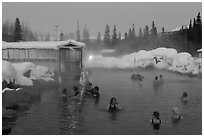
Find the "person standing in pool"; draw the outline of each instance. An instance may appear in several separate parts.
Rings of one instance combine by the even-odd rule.
[[[63,89],[62,94],[62,99],[65,105],[66,103],[67,105],[67,100],[68,102],[67,97],[67,89],[65,89],[67,88]]]
[[[92,94],[93,90],[92,83],[89,82],[86,86],[85,89],[87,93]]]
[[[173,112],[172,119],[175,120],[182,120],[183,118],[180,111],[177,107],[173,107]]]
[[[158,111],[154,111],[153,113],[153,117],[150,121],[150,122],[152,125],[154,130],[159,130],[160,128],[160,124],[161,126],[162,120],[160,119],[160,115]]]
[[[183,92],[181,99],[183,102],[187,102],[188,100],[188,96],[187,92]]]
[[[107,110],[113,112],[114,111],[121,110],[121,108],[117,101],[117,99],[113,97],[114,98],[111,98],[110,102],[107,108]]]
[[[73,86],[73,89],[75,93],[73,94],[75,95],[70,95],[70,97],[77,97],[78,94],[79,96],[80,91],[79,93],[79,88],[75,86]]]
[[[92,95],[95,97],[98,97],[96,98],[100,97],[99,88],[98,86],[95,86],[93,89]]]
[[[67,90],[66,89],[67,88],[63,89],[62,93],[62,97],[67,97]]]
[[[159,83],[158,76],[156,76],[154,82],[153,80],[153,85],[156,89],[159,85]]]
[[[94,87],[92,95],[93,95],[94,99],[94,103],[97,104],[98,104],[98,103],[100,99],[99,87],[97,86],[95,87]]]
[[[160,84],[163,84],[164,82],[162,74],[161,76],[160,74],[159,79]]]

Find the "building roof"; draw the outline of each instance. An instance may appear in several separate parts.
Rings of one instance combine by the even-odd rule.
[[[23,49],[55,49],[57,50],[59,48],[72,48],[70,49],[77,48],[82,48],[86,45],[85,44],[74,40],[68,40],[66,41],[50,41],[46,42],[48,41],[38,42],[39,41],[33,42],[35,41],[31,42],[4,42],[3,40],[2,45],[2,49],[14,48]]]

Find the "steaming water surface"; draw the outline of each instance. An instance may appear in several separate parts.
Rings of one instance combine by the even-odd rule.
[[[33,105],[31,109],[17,119],[16,124],[10,134],[100,134],[176,134],[201,134],[202,122],[202,82],[201,78],[191,77],[180,75],[167,71],[151,69],[139,70],[137,72],[144,76],[144,80],[141,82],[137,81],[133,82],[130,78],[132,71],[128,70],[119,70],[95,69],[90,72],[94,87],[96,85],[100,87],[101,99],[97,102],[93,97],[86,97],[84,101],[80,104],[73,100],[68,102],[73,104],[68,106],[63,101],[58,89],[51,89],[41,92],[41,102]],[[105,110],[109,102],[111,97],[116,97],[123,109],[119,113],[112,114],[106,111]],[[150,126],[149,121],[152,117],[152,112],[156,110],[160,111],[160,116],[163,121],[160,130],[156,131]],[[171,119],[173,106],[179,107],[183,115],[184,119],[177,123],[174,123]],[[164,78],[164,85],[156,89],[153,86],[154,76],[162,74]],[[183,104],[180,99],[183,91],[187,91],[190,99],[187,104]]]

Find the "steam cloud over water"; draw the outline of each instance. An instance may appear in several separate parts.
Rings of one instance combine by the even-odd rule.
[[[131,68],[145,68],[151,66],[160,69],[165,69],[170,70],[175,72],[186,73],[197,74],[202,73],[202,59],[200,58],[192,57],[192,55],[186,52],[184,52],[178,53],[175,49],[169,48],[165,48],[161,47],[150,51],[142,50],[139,51],[131,54],[125,55],[118,57],[105,57],[102,55],[90,55],[91,59],[86,60],[85,63],[85,67],[88,68],[118,68],[122,69]]]

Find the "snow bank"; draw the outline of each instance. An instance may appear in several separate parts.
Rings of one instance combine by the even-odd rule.
[[[3,60],[2,68],[2,72],[3,78],[2,80],[6,80],[7,82],[16,80],[15,81],[15,84],[19,85],[32,86],[33,84],[33,80],[40,79],[47,81],[54,80],[52,77],[54,76],[54,69],[49,68],[47,67],[41,66],[37,66],[34,64],[30,62],[16,63],[11,64],[11,63],[8,62]]]
[[[7,83],[15,81],[13,80],[16,79],[17,72],[14,67],[11,63],[3,60],[2,63],[2,82],[3,80],[7,81]]]
[[[36,66],[32,63],[30,62],[24,62],[22,63],[14,63],[12,64],[16,70],[17,71],[17,75],[16,79],[15,84],[19,85],[32,86],[33,84],[32,80],[29,78],[24,76],[24,74]]]
[[[100,55],[95,55],[92,60],[88,60],[84,62],[85,66],[85,67],[90,68],[98,67],[103,68],[122,68],[120,69],[127,68],[131,68],[136,67],[145,68],[149,66],[152,66],[159,69],[165,69],[170,70],[175,72],[186,73],[190,73],[195,74],[202,73],[202,59],[200,58],[196,59],[192,57],[189,53],[185,52],[179,53],[174,49],[161,47],[161,48],[154,49],[149,51],[143,50],[130,54],[119,57],[104,57]]]
[[[29,78],[34,79],[41,79],[46,81],[55,80],[52,78],[50,78],[54,76],[54,69],[42,66],[36,66],[36,67],[32,69],[31,73],[31,77]]]

